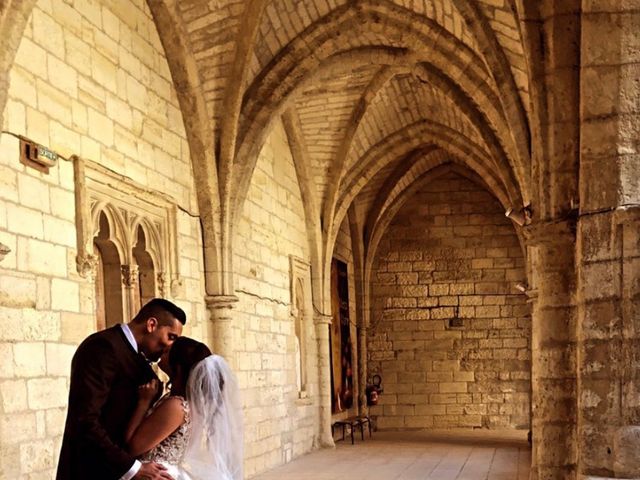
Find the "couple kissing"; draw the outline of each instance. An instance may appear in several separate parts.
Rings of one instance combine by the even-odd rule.
[[[148,302],[128,324],[119,324],[91,335],[80,344],[72,360],[68,411],[56,480],[144,480],[242,480],[243,445],[241,407],[236,379],[225,360],[211,352],[207,346],[190,338],[180,336],[186,320],[185,312],[170,301],[158,298]],[[163,396],[160,383],[149,362],[156,362],[170,378],[170,390]]]

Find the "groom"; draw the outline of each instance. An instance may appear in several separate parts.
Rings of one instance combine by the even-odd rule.
[[[56,480],[119,480],[142,479],[154,480],[171,479],[162,466],[154,463],[142,464],[127,452],[124,440],[124,433],[137,402],[137,387],[156,377],[148,362],[157,360],[181,333],[186,320],[185,312],[170,301],[157,298],[147,303],[130,323],[117,325],[91,335],[80,344],[72,360],[68,411]]]

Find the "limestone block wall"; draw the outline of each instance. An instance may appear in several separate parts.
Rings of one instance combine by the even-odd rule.
[[[148,189],[168,193],[178,206],[177,231],[183,292],[176,300],[190,316],[186,334],[201,338],[204,320],[201,245],[187,142],[168,67],[153,22],[144,2],[125,2],[124,9],[112,10],[107,2],[74,1],[72,7],[68,2],[41,0],[35,6],[10,73],[9,99],[4,114],[3,130],[32,139],[66,157],[76,154],[102,165]],[[62,158],[47,176],[20,164],[17,138],[4,132],[0,137],[0,242],[12,249],[0,264],[0,478],[50,478],[55,470],[66,410],[70,361],[78,342],[96,329],[94,285],[76,273],[76,237],[73,165]]]
[[[478,185],[456,174],[450,174],[421,188],[399,211],[380,244],[373,271],[371,328],[368,341],[368,374],[381,373],[385,393],[380,398],[380,404],[371,410],[381,428],[405,428],[504,427],[527,428],[529,423],[530,363],[530,328],[529,306],[514,285],[525,280],[524,259],[515,231],[496,200]]]
[[[640,477],[640,439],[638,435],[640,420],[640,374],[638,358],[638,344],[640,320],[640,215],[638,211],[640,193],[638,150],[640,102],[640,54],[638,49],[640,18],[637,4],[590,2],[582,11],[580,60],[581,66],[580,104],[581,109],[580,164],[580,217],[577,223],[576,269],[577,273],[577,372],[578,380],[577,413],[578,473],[586,476],[593,475],[621,478]],[[597,41],[606,34],[607,42]],[[564,413],[559,402],[559,416]]]
[[[581,468],[588,472],[606,468],[608,472],[615,472],[617,477],[634,478],[638,472],[636,431],[640,410],[637,364],[637,341],[638,307],[640,303],[640,283],[637,278],[640,265],[640,215],[634,210],[620,210],[609,214],[582,218],[578,225],[578,251],[579,266],[578,291],[580,323],[580,396],[578,405],[581,417],[579,436],[581,444]],[[608,401],[613,397],[617,398],[615,402]],[[607,452],[606,445],[612,453]]]
[[[235,227],[234,252],[235,288],[240,302],[234,310],[235,333],[234,338],[235,356],[234,360],[241,385],[245,410],[245,472],[247,476],[288,461],[310,450],[319,427],[317,350],[310,291],[304,291],[307,374],[307,398],[299,398],[296,381],[294,320],[291,313],[290,254],[309,262],[303,207],[291,153],[282,123],[277,121],[262,150],[253,175],[242,218]]]

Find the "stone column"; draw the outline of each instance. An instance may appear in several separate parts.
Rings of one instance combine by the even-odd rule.
[[[331,366],[329,329],[332,322],[332,316],[319,313],[315,313],[314,320],[318,345],[319,390],[320,424],[317,441],[317,445],[321,447],[335,447],[331,431],[331,374],[330,370]]]
[[[542,222],[528,227],[528,249],[532,264],[532,372],[532,427],[533,443],[531,480],[567,480],[576,479],[577,450],[576,431],[576,379],[576,316],[575,293],[576,284],[575,261],[575,230],[573,221],[559,222]]]
[[[368,409],[366,388],[368,371],[367,368],[367,342],[368,326],[359,326],[358,329],[358,378],[358,397],[359,411],[360,415],[368,415]]]
[[[139,308],[139,293],[138,289],[139,275],[139,266],[135,264],[128,265],[121,265],[121,270],[123,290],[123,298],[125,307],[124,318],[127,319],[131,319],[136,315]]]
[[[232,368],[237,368],[234,354],[233,335],[233,314],[232,310],[234,306],[238,301],[238,297],[231,295],[213,295],[205,297],[206,306],[210,315],[210,320],[207,335],[211,346],[214,353],[224,357]]]

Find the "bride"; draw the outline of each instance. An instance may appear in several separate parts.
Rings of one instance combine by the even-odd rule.
[[[212,355],[207,346],[188,337],[181,337],[176,340],[168,353],[161,358],[158,366],[170,376],[170,392],[152,405],[153,399],[157,397],[158,381],[154,380],[140,387],[138,404],[128,426],[125,437],[130,453],[140,458],[142,462],[157,462],[165,466],[169,474],[177,480],[242,480],[243,447],[241,410],[236,379],[223,357]]]

